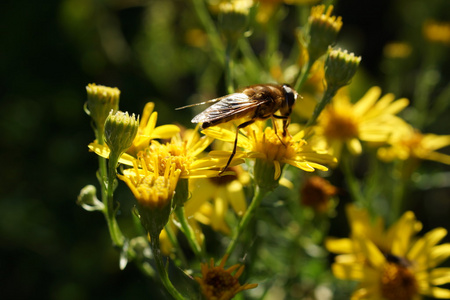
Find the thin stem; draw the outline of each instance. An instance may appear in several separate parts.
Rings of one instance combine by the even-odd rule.
[[[295,83],[294,89],[298,92],[300,91],[303,85],[306,81],[309,76],[310,71],[314,62],[315,61],[308,60],[308,62],[304,66],[299,74],[299,75]]]
[[[232,58],[233,47],[230,42],[228,42],[226,47],[225,56],[225,78],[228,95],[234,93],[233,75],[232,72],[233,56]]]
[[[116,175],[116,168],[119,157],[113,157],[111,152],[108,164],[107,194],[104,212],[105,217],[107,221],[110,234],[112,240],[115,246],[122,247],[124,242],[124,237],[118,225],[115,215],[116,215],[116,211],[114,207],[114,201],[113,197],[115,185]]]
[[[99,157],[99,181],[101,186],[101,190],[102,200],[104,207],[103,213],[107,222],[110,236],[115,246],[122,247],[124,242],[124,237],[120,230],[119,226],[115,217],[115,211],[113,206],[113,202],[114,182],[116,173],[115,169],[117,164],[118,157],[112,168],[111,164],[113,159],[109,158],[109,173],[108,171],[106,159],[102,157]],[[104,139],[103,128],[99,128],[95,130],[97,142],[101,145],[105,144],[104,143]]]
[[[262,200],[269,191],[268,189],[263,189],[256,185],[255,189],[255,193],[252,201],[249,207],[245,213],[233,235],[232,240],[227,249],[226,254],[230,255],[233,251],[236,246],[238,240],[243,231],[245,231],[251,219],[252,219]]]
[[[181,248],[179,244],[175,234],[170,224],[171,222],[169,219],[169,223],[165,225],[165,230],[170,241],[175,248],[177,257],[181,262],[182,265],[187,266],[188,266],[187,261]]]
[[[170,280],[165,266],[164,264],[162,255],[160,249],[159,234],[151,237],[151,245],[157,268],[159,274],[162,282],[168,292],[176,299],[184,300],[185,299],[178,291],[173,285]]]
[[[184,206],[179,206],[175,208],[175,214],[177,218],[180,223],[182,232],[183,232],[186,237],[191,248],[197,257],[200,259],[204,256],[203,250],[199,243],[198,243],[196,238],[195,233],[192,228],[189,224],[187,219],[185,215],[185,211]]]
[[[210,16],[206,6],[204,0],[192,0],[193,2],[194,9],[207,34],[213,49],[213,52],[218,62],[223,65],[225,63],[224,58],[224,47],[219,34],[213,21]]]
[[[365,198],[362,193],[360,184],[356,177],[354,176],[350,161],[349,153],[343,153],[341,161],[341,167],[345,177],[346,182],[350,191],[350,193],[353,199],[356,203],[360,203],[363,207],[368,208],[368,204]]]

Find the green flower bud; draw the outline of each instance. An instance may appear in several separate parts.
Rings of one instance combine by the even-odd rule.
[[[275,161],[269,161],[265,159],[257,158],[254,165],[254,178],[256,185],[265,190],[270,191],[274,190],[279,185],[279,181],[281,173],[282,165],[277,166],[281,169],[277,171]]]
[[[331,16],[333,8],[331,4],[325,12],[325,5],[320,5],[312,8],[308,21],[308,32],[306,35],[307,48],[310,62],[316,60],[327,52],[329,46],[334,44],[337,38],[337,36],[342,26],[342,22],[341,17]]]
[[[105,122],[104,129],[105,140],[112,154],[116,155],[118,157],[123,153],[129,148],[130,148],[137,133],[139,125],[139,116],[137,119],[133,113],[130,117],[127,112],[123,112],[119,111],[115,112],[111,111],[108,117]]]
[[[249,10],[253,3],[252,1],[246,0],[241,0],[237,1],[223,2],[219,5],[219,21],[220,29],[224,37],[230,42],[234,43],[242,36],[246,29],[248,25],[248,18]]]
[[[327,84],[328,88],[333,89],[338,89],[349,84],[352,78],[355,74],[361,60],[361,57],[357,57],[352,53],[349,54],[346,50],[337,49],[339,50],[332,50],[329,54],[326,60],[325,65],[325,77]]]
[[[77,204],[83,207],[85,210],[90,211],[101,211],[104,209],[104,205],[96,196],[96,190],[95,186],[91,185],[87,185],[81,190],[77,200]]]
[[[86,86],[87,94],[87,101],[85,107],[86,112],[94,121],[96,130],[103,132],[103,128],[105,121],[109,114],[111,110],[115,112],[118,110],[120,91],[118,88],[113,88],[100,85],[93,84],[89,84]]]

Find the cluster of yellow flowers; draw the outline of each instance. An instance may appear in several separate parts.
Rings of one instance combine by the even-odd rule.
[[[287,115],[253,116],[256,120],[225,118],[215,126],[191,129],[171,124],[156,126],[158,116],[153,103],[147,103],[140,118],[118,111],[119,90],[93,84],[87,85],[88,99],[86,110],[93,119],[97,139],[89,145],[89,150],[101,156],[99,178],[103,189],[103,202],[81,199],[83,207],[103,211],[108,221],[111,236],[116,246],[124,247],[127,243],[115,220],[116,209],[111,197],[117,184],[116,177],[125,182],[136,199],[139,218],[148,235],[161,279],[173,298],[184,299],[170,282],[160,253],[172,257],[180,256],[176,233],[179,229],[185,235],[191,249],[200,261],[205,261],[205,237],[200,224],[208,226],[217,231],[233,238],[219,266],[215,266],[213,258],[209,264],[201,263],[201,276],[195,277],[206,299],[230,299],[240,291],[255,288],[257,284],[240,284],[238,280],[245,269],[239,263],[225,270],[226,261],[264,196],[281,184],[293,189],[294,184],[282,175],[285,168],[307,172],[324,171],[340,167],[342,161],[370,151],[381,161],[403,160],[415,165],[420,160],[432,160],[450,165],[450,156],[436,151],[450,145],[450,135],[423,134],[398,115],[410,104],[406,98],[396,100],[393,94],[382,95],[380,87],[372,87],[358,101],[353,101],[347,88],[362,58],[346,51],[329,49],[342,26],[342,19],[331,15],[333,6],[326,8],[322,5],[313,8],[304,31],[299,34],[299,39],[307,60],[294,80],[296,89],[304,91],[302,99],[298,99],[292,118],[309,120],[306,124],[290,123]],[[450,282],[450,268],[434,268],[450,255],[450,244],[437,245],[448,232],[442,228],[433,229],[422,238],[415,237],[422,227],[412,212],[407,212],[385,232],[381,216],[372,221],[368,210],[353,204],[346,207],[351,230],[350,238],[326,240],[326,249],[338,254],[331,270],[337,278],[354,280],[360,282],[351,299],[418,299],[422,295],[450,299],[450,290],[436,287]],[[307,176],[303,186],[300,190],[302,206],[309,206],[318,214],[323,214],[330,210],[330,200],[341,191],[319,176]],[[219,5],[222,14],[234,14],[220,19],[228,27],[221,33],[234,44],[242,34],[252,1],[237,1]],[[260,1],[259,21],[264,22],[280,1]],[[254,184],[253,202],[247,203],[246,188]],[[237,228],[230,228],[229,216],[239,220]],[[109,159],[108,171],[102,159]],[[324,94],[321,101],[316,100],[318,94]],[[268,126],[268,117],[272,118],[272,127]],[[424,29],[430,37],[430,29]],[[233,82],[228,76],[228,84]],[[230,213],[230,206],[235,214]]]

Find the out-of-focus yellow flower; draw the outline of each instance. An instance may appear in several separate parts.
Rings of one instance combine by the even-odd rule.
[[[331,252],[342,253],[335,258],[335,262],[332,266],[333,274],[340,279],[353,280],[360,283],[354,292],[351,299],[376,299],[399,300],[422,299],[421,295],[439,298],[450,298],[450,290],[436,287],[450,282],[450,268],[435,268],[450,256],[450,243],[437,245],[446,235],[448,231],[443,228],[437,228],[427,233],[424,237],[416,239],[415,235],[421,228],[421,224],[416,219],[412,212],[407,212],[385,232],[383,222],[379,217],[372,223],[366,211],[350,206],[348,212],[351,229],[351,235],[349,239],[328,240],[326,246]]]
[[[437,22],[433,20],[429,20],[424,23],[423,28],[423,32],[425,39],[431,42],[436,43],[440,43],[446,45],[450,45],[450,22]]]
[[[154,103],[148,102],[145,106],[142,114],[138,130],[137,135],[134,140],[132,145],[127,151],[127,153],[135,157],[138,152],[149,146],[151,140],[156,139],[168,139],[180,132],[180,128],[178,126],[170,124],[156,127],[157,118],[158,114],[156,111],[153,111],[154,107]]]
[[[335,158],[329,155],[324,151],[314,149],[303,139],[304,135],[303,130],[293,136],[287,135],[281,137],[281,129],[278,129],[278,135],[274,129],[265,126],[266,121],[256,121],[256,122],[242,129],[239,135],[237,145],[245,150],[236,152],[236,158],[250,158],[259,159],[267,162],[267,164],[273,164],[275,170],[273,178],[276,180],[281,176],[281,169],[284,164],[288,164],[308,172],[312,172],[317,169],[325,171],[329,169],[323,164],[332,164],[336,162]],[[236,133],[230,130],[220,126],[214,126],[203,130],[205,134],[220,140],[228,142],[234,142]],[[230,157],[230,151],[213,151],[209,154],[214,157]]]
[[[322,213],[327,212],[330,206],[330,199],[338,193],[338,189],[334,186],[328,181],[321,177],[317,176],[312,176],[306,179],[300,190],[301,200],[302,205],[313,208],[317,212]]]
[[[259,23],[266,24],[268,21],[272,16],[278,7],[284,3],[286,4],[293,5],[311,5],[315,4],[321,0],[255,0],[255,2],[259,2],[258,12],[256,18]]]
[[[412,52],[412,48],[410,44],[403,42],[393,42],[385,45],[383,49],[383,53],[385,57],[389,58],[398,59],[403,59],[409,57]]]
[[[245,212],[247,208],[246,200],[244,192],[244,185],[248,184],[249,180],[249,175],[238,166],[236,167],[231,167],[230,170],[235,172],[235,174],[205,179],[194,179],[189,181],[190,189],[192,196],[185,205],[185,212],[189,220],[192,215],[198,221],[206,225],[211,226],[214,230],[229,234],[230,230],[225,220],[230,204],[237,216],[242,216]]]
[[[224,267],[227,259],[226,255],[222,260],[219,266],[215,266],[214,259],[211,258],[210,263],[202,263],[201,266],[202,277],[195,277],[195,279],[200,285],[202,293],[207,300],[228,300],[234,297],[238,293],[244,290],[252,289],[258,286],[258,284],[247,284],[241,285],[238,280],[244,270],[244,266],[237,264],[234,265],[225,270]],[[232,273],[237,270],[233,276]]]
[[[379,148],[377,153],[379,158],[384,161],[391,161],[395,159],[406,160],[410,159],[417,160],[432,160],[450,165],[450,155],[444,154],[434,151],[445,147],[450,146],[450,135],[445,135],[425,134],[421,133],[408,124],[404,123],[403,126],[398,126],[396,131],[392,133],[388,142],[391,146]]]
[[[318,123],[315,129],[314,143],[321,149],[329,149],[331,155],[339,158],[344,144],[352,154],[357,155],[362,154],[362,147],[361,142],[386,143],[389,139],[390,135],[396,130],[399,123],[404,121],[394,115],[402,110],[409,104],[408,100],[404,98],[394,101],[395,98],[393,94],[387,94],[379,99],[381,93],[381,89],[377,87],[372,87],[357,103],[353,104],[350,101],[348,96],[342,93],[338,93],[333,99],[331,103],[324,109],[318,119]]]

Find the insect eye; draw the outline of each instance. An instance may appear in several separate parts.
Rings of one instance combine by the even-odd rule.
[[[297,97],[297,93],[290,87],[287,85],[283,85],[282,88],[283,92],[285,96],[286,105],[289,107],[291,107],[293,106],[295,102]]]

